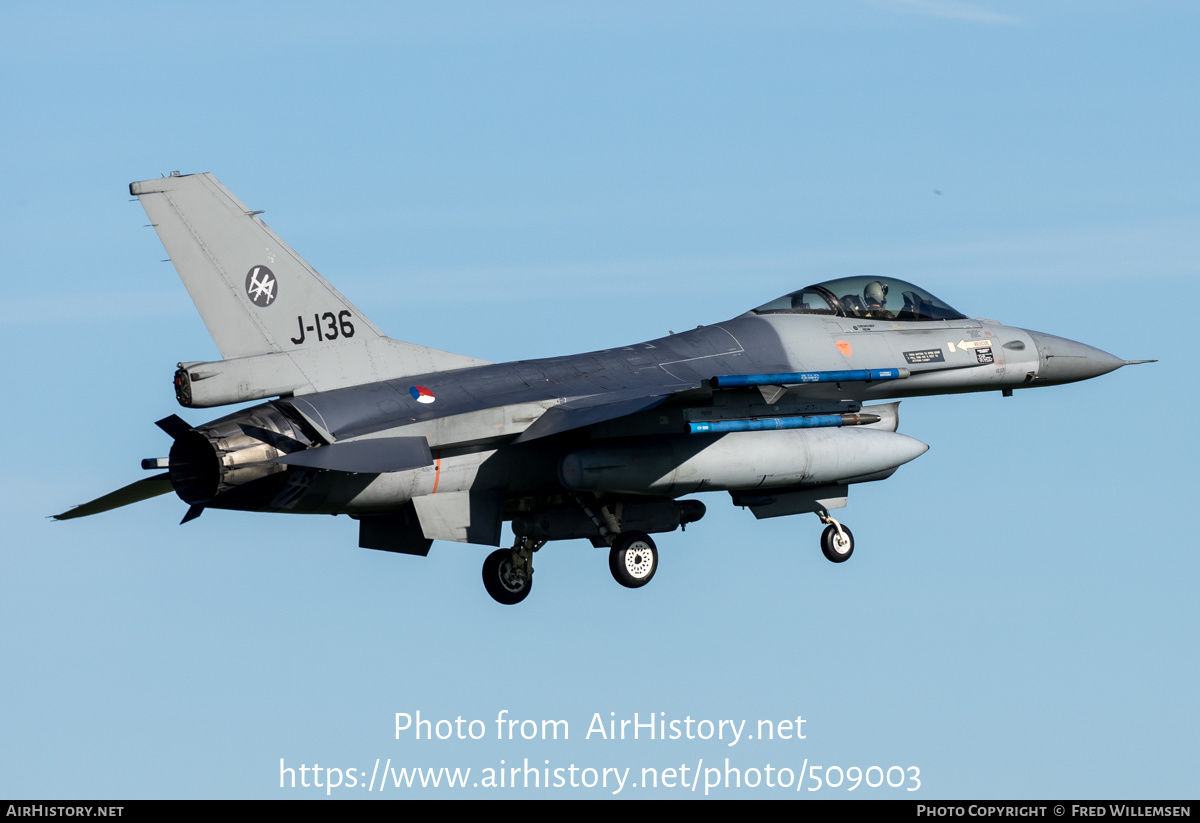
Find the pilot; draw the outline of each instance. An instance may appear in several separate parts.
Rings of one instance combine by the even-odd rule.
[[[871,281],[864,289],[863,293],[867,308],[869,317],[880,319],[894,319],[896,314],[885,309],[888,286],[878,281]]]

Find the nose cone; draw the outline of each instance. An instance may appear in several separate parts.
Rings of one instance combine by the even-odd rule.
[[[1072,340],[1034,331],[1026,330],[1035,343],[1039,356],[1039,364],[1035,383],[1044,385],[1068,383],[1093,378],[1110,372],[1127,364],[1125,360],[1093,347]]]

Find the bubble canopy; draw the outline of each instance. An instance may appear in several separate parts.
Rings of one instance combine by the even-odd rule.
[[[967,317],[927,291],[905,281],[868,275],[833,279],[809,286],[774,300],[753,310],[757,314],[781,313],[798,314],[810,314],[881,320],[910,321],[961,320]]]

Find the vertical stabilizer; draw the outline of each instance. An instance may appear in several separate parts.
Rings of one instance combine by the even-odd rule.
[[[173,175],[130,184],[130,192],[138,197],[224,360],[214,363],[183,363],[176,377],[177,395],[184,406],[208,406],[272,396],[310,393],[405,376],[485,365],[487,361],[390,339],[300,257],[211,174]]]
[[[140,200],[220,352],[225,359],[319,346],[347,338],[383,337],[381,332],[280,238],[269,227],[210,174],[174,175],[130,184],[130,192]]]

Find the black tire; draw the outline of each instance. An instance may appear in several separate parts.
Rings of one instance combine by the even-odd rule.
[[[511,549],[500,549],[488,555],[483,564],[482,574],[485,587],[490,596],[499,603],[506,605],[514,605],[523,601],[528,595],[532,587],[532,578],[513,572],[512,553]]]
[[[609,561],[611,574],[619,584],[628,588],[638,588],[650,582],[657,570],[658,560],[656,547],[649,535],[641,532],[629,532],[618,536],[610,551]]]
[[[821,535],[821,549],[826,558],[832,562],[837,563],[843,562],[851,557],[854,547],[854,540],[851,531],[843,524],[841,529],[846,538],[845,543],[848,545],[838,545],[837,536],[837,527],[833,525],[828,525]]]

